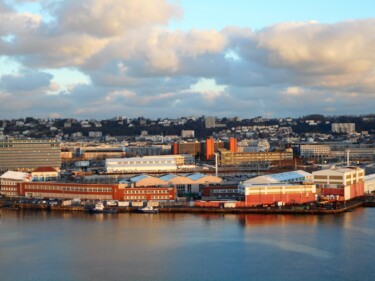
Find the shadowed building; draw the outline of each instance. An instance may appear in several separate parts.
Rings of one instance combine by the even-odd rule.
[[[61,153],[60,144],[54,140],[8,140],[6,141],[0,141],[0,171],[14,170],[31,171],[39,167],[52,167],[59,170],[61,166]]]

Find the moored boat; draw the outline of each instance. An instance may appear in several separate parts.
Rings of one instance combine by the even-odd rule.
[[[140,208],[136,209],[136,212],[141,213],[158,213],[158,209],[157,209],[152,206],[147,206],[143,208]]]
[[[97,202],[94,207],[91,207],[87,210],[91,213],[117,213],[117,209],[115,208],[111,208],[105,207],[103,203],[101,202]]]

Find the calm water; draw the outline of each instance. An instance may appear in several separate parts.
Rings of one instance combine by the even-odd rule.
[[[375,209],[367,208],[340,215],[314,216],[259,215],[233,215],[143,214],[92,215],[86,214],[3,211],[0,218],[0,281],[33,280],[123,280],[149,281],[174,280],[361,280],[375,280]]]

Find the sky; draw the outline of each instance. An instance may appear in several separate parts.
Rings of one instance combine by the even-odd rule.
[[[255,116],[274,117],[296,117],[312,114],[338,115],[375,113],[375,5],[368,0],[332,0],[328,1],[272,0],[255,1],[247,0],[73,0],[0,0],[0,119],[29,117],[46,118],[93,118],[104,119],[116,116],[156,118],[190,116],[206,116],[251,118]]]

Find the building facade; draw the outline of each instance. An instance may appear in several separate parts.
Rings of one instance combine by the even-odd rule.
[[[31,175],[28,173],[13,171],[8,171],[1,175],[0,178],[0,194],[9,197],[19,196],[19,185],[23,182],[29,182],[31,179]]]
[[[7,140],[5,141],[0,141],[0,172],[11,170],[27,171],[31,171],[39,167],[49,166],[59,170],[61,166],[61,151],[59,142],[52,140]]]
[[[56,181],[59,177],[59,171],[51,167],[38,167],[38,168],[32,171],[31,174],[32,181]]]
[[[335,133],[343,133],[348,134],[355,133],[355,123],[332,123],[331,128],[332,132]]]
[[[238,190],[238,186],[237,185],[221,186],[213,185],[215,186],[208,185],[210,186],[205,186],[203,189],[202,196],[202,200],[238,200],[239,196]]]
[[[220,150],[220,164],[223,166],[244,165],[252,163],[261,163],[278,161],[285,160],[293,160],[293,153],[292,149],[286,149],[285,151],[277,152],[240,152],[234,153],[230,151],[226,150]]]
[[[104,200],[137,201],[172,201],[176,200],[176,189],[172,187],[159,187],[137,188],[129,188],[123,184],[83,184],[71,183],[49,182],[16,182],[16,189],[11,196],[17,196],[39,198],[47,198],[70,199],[76,198],[92,200]]]
[[[354,167],[348,167],[346,168],[334,168],[323,170],[317,171],[312,173],[314,182],[317,186],[318,190],[318,194],[324,196],[333,197],[339,200],[348,200],[355,197],[364,195],[364,170],[360,168]]]
[[[301,144],[299,148],[299,152],[301,157],[306,158],[323,157],[327,157],[331,156],[331,148],[329,145],[321,144]]]
[[[177,169],[176,157],[172,156],[146,156],[144,157],[136,157],[113,159],[106,159],[106,170],[108,173],[125,172],[136,172],[159,171],[176,171]]]
[[[252,184],[247,182],[239,184],[239,195],[244,198],[245,204],[247,206],[253,206],[267,204],[272,204],[276,202],[280,202],[283,204],[302,204],[307,202],[311,202],[316,200],[316,186],[313,184],[296,184],[280,183],[258,184]]]

